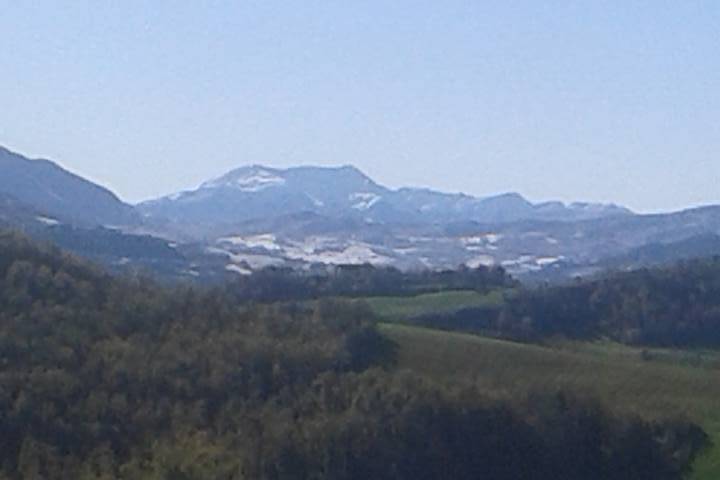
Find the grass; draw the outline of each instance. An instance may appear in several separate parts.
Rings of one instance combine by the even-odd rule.
[[[399,320],[431,312],[436,313],[448,313],[464,307],[500,306],[503,301],[503,292],[495,291],[485,294],[474,291],[460,290],[401,297],[369,297],[364,299],[379,317],[388,320]]]
[[[382,332],[400,345],[398,368],[414,370],[441,381],[463,380],[475,382],[491,391],[518,394],[531,390],[567,390],[594,397],[618,410],[639,415],[648,419],[672,416],[683,416],[701,425],[712,438],[715,446],[696,462],[693,480],[717,480],[720,475],[720,352],[685,352],[637,348],[611,343],[558,342],[545,346],[524,344],[485,338],[469,334],[446,332],[394,324],[382,324]],[[380,302],[378,307],[386,312],[416,312],[401,302]],[[451,299],[444,299],[434,305],[452,304]]]
[[[488,391],[513,395],[533,390],[566,390],[597,399],[615,409],[650,419],[676,416],[685,417],[701,425],[712,438],[715,445],[696,464],[692,480],[715,480],[720,478],[720,352],[637,348],[610,342],[555,341],[544,345],[532,345],[486,338],[470,334],[447,332],[390,323],[382,324],[382,331],[400,345],[398,369],[409,369],[425,374],[439,381],[471,381],[485,387]],[[486,294],[470,291],[449,291],[410,297],[373,297],[365,299],[379,317],[388,322],[402,322],[410,317],[430,313],[449,313],[461,308],[501,306],[504,292],[497,291]]]

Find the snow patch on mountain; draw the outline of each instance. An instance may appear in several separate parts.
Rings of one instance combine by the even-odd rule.
[[[233,264],[229,264],[224,268],[228,271],[236,273],[245,276],[250,275],[253,273],[250,269]]]
[[[351,202],[354,202],[351,208],[358,210],[368,210],[379,201],[380,201],[382,197],[376,194],[372,193],[353,193],[348,197]]]
[[[269,267],[280,266],[285,263],[283,259],[267,255],[240,253],[234,253],[229,255],[233,263],[237,265],[246,266],[253,270],[260,270]]]
[[[203,184],[200,188],[209,189],[223,187],[233,188],[245,192],[258,192],[273,187],[284,185],[286,180],[266,169],[258,167],[251,167],[248,169],[237,170],[219,178]]]
[[[560,261],[565,257],[561,256],[558,256],[560,257],[544,257],[538,258],[534,261],[540,266],[543,267],[549,265],[551,265]]]
[[[483,235],[477,235],[460,237],[460,242],[464,248],[471,251],[480,250],[487,248],[492,250],[497,249],[497,244],[504,236],[500,234],[488,233]]]
[[[226,249],[215,247],[209,247],[205,250],[208,254],[227,256],[231,263],[226,266],[226,269],[242,274],[242,271],[248,271],[259,270],[264,268],[283,265],[285,259],[274,256],[241,252],[233,252]]]
[[[253,271],[275,266],[283,265],[287,262],[309,264],[344,265],[359,265],[363,264],[386,265],[392,263],[393,258],[376,252],[372,245],[363,242],[342,240],[333,237],[313,236],[297,240],[287,239],[282,240],[271,234],[248,236],[231,236],[218,239],[215,246],[206,248],[207,253],[227,257],[232,265],[239,266],[231,268],[235,273],[242,273],[238,268]]]
[[[495,265],[496,261],[492,256],[488,255],[481,255],[471,259],[466,262],[466,266],[470,268],[491,267]]]
[[[390,264],[391,258],[376,253],[369,245],[361,243],[354,243],[338,250],[325,250],[308,253],[300,251],[285,251],[288,258],[295,260],[301,260],[310,263],[319,263],[333,265],[360,265],[364,264],[381,265]]]
[[[270,187],[282,185],[286,182],[280,177],[275,176],[265,172],[258,173],[260,174],[236,180],[236,184],[240,190],[250,192],[256,192]]]
[[[281,250],[282,248],[277,242],[276,236],[272,234],[260,234],[262,235],[244,236],[238,236],[224,237],[217,240],[218,244],[228,244],[236,246],[241,246],[249,248],[263,248],[267,250]]]
[[[53,218],[41,216],[39,216],[35,219],[39,222],[45,225],[52,226],[56,226],[60,224],[61,223],[57,220]]]

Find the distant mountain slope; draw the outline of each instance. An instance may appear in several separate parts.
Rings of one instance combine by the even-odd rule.
[[[607,269],[625,269],[714,254],[720,250],[720,205],[664,214],[638,215],[616,205],[550,202],[534,204],[515,192],[483,198],[416,188],[389,189],[377,183],[354,167],[300,167],[280,170],[256,165],[239,168],[190,190],[132,207],[123,203],[109,191],[68,172],[46,160],[31,160],[0,148],[0,227],[19,229],[36,238],[50,241],[112,267],[149,269],[167,278],[198,278],[215,280],[276,266],[306,269],[330,265],[369,264],[409,269],[445,269],[458,267],[501,266],[519,279],[545,281],[592,275]]]
[[[637,248],[620,257],[604,262],[609,266],[614,266],[625,269],[634,269],[647,266],[667,264],[682,260],[720,256],[720,236],[715,233],[704,233],[671,243],[651,243]]]
[[[84,225],[125,225],[137,223],[140,219],[133,207],[122,202],[112,192],[65,170],[58,165],[48,160],[31,160],[0,146],[0,193],[12,198],[43,213],[64,221]]]
[[[334,214],[370,207],[374,199],[378,199],[387,193],[386,189],[375,184],[360,172],[350,166],[333,169],[297,168],[284,171],[257,166],[250,166],[235,170],[215,180],[204,183],[196,190],[177,194],[141,204],[139,208],[142,212],[153,217],[161,217],[180,222],[199,222],[203,224],[231,223],[301,212],[318,212]]]
[[[148,217],[197,226],[198,222],[205,225],[234,225],[246,221],[308,212],[328,217],[359,218],[372,223],[415,224],[430,224],[464,220],[499,223],[527,220],[551,220],[572,221],[630,214],[630,210],[612,205],[574,204],[568,205],[558,202],[534,205],[515,192],[481,199],[463,194],[448,194],[425,189],[404,188],[399,190],[392,190],[378,184],[354,167],[302,167],[278,169],[254,165],[237,169],[217,179],[205,183],[195,190],[183,192],[140,204],[138,208]]]
[[[162,279],[180,279],[193,278],[203,275],[203,279],[212,279],[219,275],[207,269],[195,270],[188,259],[168,241],[147,235],[126,233],[120,230],[98,226],[81,226],[63,222],[47,213],[38,210],[8,195],[0,193],[0,233],[10,230],[22,232],[35,240],[49,242],[73,253],[100,263],[114,271],[139,271],[151,272]],[[223,274],[221,267],[218,271]]]
[[[43,216],[43,213],[38,211],[31,206],[19,201],[14,197],[0,192],[0,227],[10,227],[24,229],[43,222],[53,223],[53,219]]]

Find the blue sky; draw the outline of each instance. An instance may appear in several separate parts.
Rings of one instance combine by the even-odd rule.
[[[5,2],[0,19],[0,144],[29,155],[53,158],[69,169],[108,186],[130,202],[189,188],[242,164],[260,163],[273,166],[354,164],[386,186],[423,186],[482,195],[515,190],[536,201],[551,199],[618,202],[640,211],[657,211],[720,202],[720,1],[423,1],[204,1],[39,1]]]

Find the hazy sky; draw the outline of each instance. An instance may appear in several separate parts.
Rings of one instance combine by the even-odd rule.
[[[136,201],[190,187],[242,164],[259,163],[273,166],[354,164],[386,186],[423,186],[482,195],[515,190],[536,201],[545,199],[615,201],[645,212],[720,202],[720,4],[717,0],[519,1],[448,0],[276,1],[0,1],[0,143],[21,153],[52,158],[71,170],[110,187],[126,200]]]

